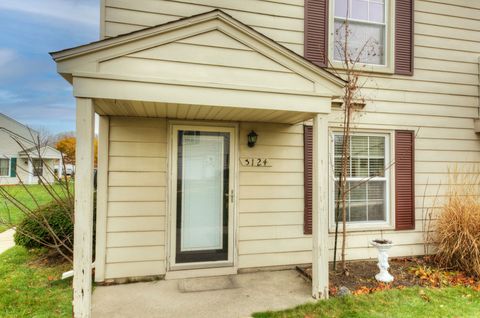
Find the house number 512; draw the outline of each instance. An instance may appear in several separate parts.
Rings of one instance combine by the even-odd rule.
[[[241,162],[242,166],[251,167],[271,167],[270,160],[266,158],[241,158]]]

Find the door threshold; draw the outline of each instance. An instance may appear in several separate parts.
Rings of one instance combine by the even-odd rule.
[[[169,271],[165,274],[165,280],[170,280],[192,278],[211,277],[216,276],[220,276],[235,275],[238,271],[238,267],[219,267],[217,268],[190,269],[177,270],[173,270]]]

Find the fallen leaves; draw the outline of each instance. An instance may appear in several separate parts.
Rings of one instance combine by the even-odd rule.
[[[414,278],[417,278],[417,286],[436,288],[445,287],[462,286],[469,287],[478,292],[480,292],[480,282],[472,276],[469,276],[462,272],[454,271],[447,271],[427,266],[428,265],[419,264],[406,271]],[[377,283],[373,286],[369,286],[363,285],[352,291],[352,295],[361,295],[374,293],[380,291],[395,289],[399,289],[401,290],[407,287],[403,285],[396,285],[392,283],[387,284],[383,283]],[[424,290],[420,290],[419,295],[424,301],[429,302],[430,298],[425,292]],[[339,290],[337,286],[331,285],[329,289],[331,295],[337,295]]]
[[[432,287],[462,286],[471,287],[476,291],[480,291],[480,282],[474,278],[476,277],[466,275],[464,272],[452,271],[447,271],[438,269],[423,265],[418,266],[411,269],[411,271],[415,276],[419,278],[423,286]]]
[[[330,285],[329,288],[329,295],[333,295],[332,296],[337,294],[338,292],[338,288],[336,286]]]
[[[358,289],[352,292],[353,295],[357,295],[368,294],[372,292],[372,288],[366,287],[367,286],[363,286]]]
[[[446,270],[436,266],[433,258],[426,256],[424,257],[407,257],[393,258],[390,262],[391,267],[390,270],[395,279],[392,283],[386,284],[377,282],[374,277],[378,270],[376,262],[372,261],[359,261],[348,263],[348,269],[350,275],[346,276],[342,270],[334,271],[330,270],[330,279],[329,294],[332,296],[344,296],[340,287],[348,288],[351,292],[348,294],[357,295],[361,295],[374,293],[378,291],[393,289],[403,289],[416,286],[421,287],[435,288],[461,286],[465,286],[476,292],[480,292],[480,279],[469,275],[463,272]],[[304,268],[302,272],[310,272],[311,268]]]
[[[480,292],[480,283],[478,283],[474,286],[472,286],[472,289],[478,292]]]
[[[357,295],[368,294],[380,291],[388,290],[393,289],[403,289],[406,287],[402,285],[396,286],[391,285],[393,284],[378,283],[378,285],[373,287],[371,287],[363,286],[359,288],[352,292],[352,294]]]
[[[427,302],[430,302],[431,301],[430,297],[426,294],[424,290],[423,289],[419,291],[419,294],[422,299]]]

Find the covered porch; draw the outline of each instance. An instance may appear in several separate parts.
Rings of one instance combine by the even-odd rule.
[[[312,119],[314,135],[314,148],[313,189],[319,189],[313,193],[312,261],[314,270],[311,286],[293,271],[286,271],[258,274],[263,279],[267,280],[263,286],[255,282],[254,276],[237,275],[239,268],[238,232],[239,230],[238,201],[233,209],[233,223],[231,232],[233,237],[231,267],[215,267],[210,264],[204,268],[178,268],[173,266],[173,228],[167,229],[175,216],[167,210],[161,219],[166,229],[164,238],[159,238],[165,246],[157,250],[152,247],[151,251],[163,254],[160,258],[165,260],[152,262],[160,270],[148,268],[126,269],[115,267],[124,265],[135,266],[137,252],[131,246],[124,249],[133,253],[131,257],[127,254],[125,264],[115,264],[115,257],[110,236],[123,233],[110,233],[113,224],[109,224],[109,204],[114,200],[127,201],[136,193],[118,194],[112,191],[112,182],[123,182],[119,180],[113,181],[112,154],[111,129],[117,128],[114,123],[129,121],[158,120],[174,124],[191,125],[192,129],[204,126],[212,127],[223,126],[221,119],[200,120],[189,117],[190,110],[185,111],[185,118],[178,115],[186,105],[175,105],[165,104],[157,109],[163,109],[168,113],[170,108],[176,108],[177,116],[172,118],[140,116],[132,117],[116,116],[104,110],[119,104],[128,105],[140,104],[153,106],[156,102],[112,101],[78,98],[77,113],[77,152],[82,155],[77,155],[76,194],[76,211],[83,211],[75,214],[74,297],[74,307],[78,317],[89,317],[92,298],[91,263],[95,261],[95,280],[99,282],[109,281],[122,282],[149,280],[153,278],[167,279],[167,281],[110,287],[100,287],[97,291],[98,295],[106,294],[113,295],[119,292],[118,299],[93,295],[95,317],[101,317],[105,309],[112,308],[123,297],[126,289],[132,288],[131,293],[137,288],[146,290],[137,299],[136,306],[148,305],[146,311],[161,307],[163,301],[155,303],[148,292],[163,292],[170,290],[167,294],[178,301],[168,305],[180,305],[183,301],[188,302],[176,310],[194,310],[188,303],[194,294],[184,293],[179,287],[187,278],[206,277],[213,279],[220,277],[232,277],[236,281],[242,282],[240,287],[225,291],[218,290],[200,294],[210,300],[205,303],[217,304],[218,297],[228,299],[239,293],[247,295],[259,295],[266,291],[278,288],[277,293],[270,293],[260,301],[252,299],[250,305],[245,305],[243,310],[279,310],[285,308],[280,304],[296,305],[304,302],[312,297],[317,299],[328,297],[328,231],[326,191],[328,179],[323,177],[328,171],[328,151],[323,150],[328,148],[328,124],[324,114],[301,114],[284,111],[271,111],[267,116],[274,118],[278,121],[256,121],[264,111],[259,109],[254,109],[247,114],[239,110],[237,115],[243,114],[242,120],[234,116],[226,121],[227,125],[238,123],[240,127],[236,137],[239,144],[237,159],[243,158],[246,149],[247,135],[243,125],[272,125],[280,127],[295,125],[299,121],[290,122],[287,118],[296,117],[302,121]],[[100,115],[97,185],[95,260],[92,259],[93,231],[93,163],[94,116],[95,112]],[[228,107],[222,107],[218,112],[215,106],[203,106],[193,113],[209,113],[204,108],[214,109],[210,113],[223,113],[229,117]],[[151,177],[134,176],[132,182],[149,184],[156,173],[152,173]],[[277,279],[287,279],[283,275],[290,277],[288,290],[278,284]],[[237,178],[234,188],[234,197],[240,197]],[[152,230],[152,224],[146,224],[139,232]],[[136,205],[144,199],[133,198],[129,205]],[[167,175],[166,184],[176,181],[171,176]],[[247,304],[250,296],[244,296],[243,301]],[[112,199],[120,195],[126,195],[120,199]],[[287,122],[277,122],[283,117]],[[212,313],[205,306],[206,314]],[[227,310],[237,310],[236,305],[231,308]],[[166,305],[167,312],[173,309]],[[116,276],[122,279],[109,279]],[[139,246],[144,243],[132,243]],[[265,136],[261,133],[259,139]],[[270,302],[272,306],[265,306]],[[117,314],[113,316],[123,317]]]
[[[313,278],[310,295],[316,298],[328,298],[328,206],[327,202],[328,174],[328,119],[332,101],[341,94],[342,81],[220,11],[213,12],[52,54],[58,65],[59,73],[72,83],[77,101],[77,142],[74,262],[74,317],[91,317],[92,289],[93,204],[94,114],[100,115],[98,163],[95,279],[100,282],[118,279],[128,281],[146,278],[184,279],[188,278],[234,275],[242,268],[278,266],[312,261],[313,265]],[[240,168],[242,158],[265,158],[273,152],[274,168],[288,170],[289,149],[276,146],[277,134],[284,136],[294,127],[311,119],[313,123],[313,209],[312,236],[302,240],[302,245],[311,240],[311,251],[295,254],[298,260],[293,262],[286,256],[261,252],[265,247],[239,242],[239,236],[259,237],[255,231],[242,231],[241,224],[260,225],[258,218],[240,219],[242,192],[248,193],[248,184],[242,184],[242,178],[255,178],[256,170],[249,167]],[[177,131],[220,131],[228,135],[230,168],[229,191],[225,193],[229,222],[223,226],[228,238],[223,262],[179,264],[175,244],[177,227],[175,210],[177,175]],[[245,140],[250,127],[266,130],[264,147],[249,148]],[[293,143],[303,152],[303,144],[298,145],[298,138],[287,138],[287,143]],[[295,164],[303,169],[302,159],[297,150]],[[278,229],[272,228],[268,235],[279,237]],[[249,279],[242,277],[242,288],[248,288]],[[268,199],[270,203],[281,197],[280,193]],[[275,250],[275,243],[270,243],[266,250]],[[162,168],[142,169],[150,164]],[[291,231],[301,233],[297,226],[291,226]],[[108,218],[114,209],[115,222]],[[120,290],[129,289],[127,285],[113,288]],[[296,182],[296,192],[304,188]],[[127,168],[135,162],[140,168]],[[140,210],[147,215],[130,214]],[[174,283],[162,282],[165,288]],[[290,217],[298,217],[298,213],[290,213]],[[98,307],[104,298],[98,297]],[[238,252],[243,248],[251,253]],[[299,198],[291,203],[299,205]],[[139,187],[144,191],[132,191]]]

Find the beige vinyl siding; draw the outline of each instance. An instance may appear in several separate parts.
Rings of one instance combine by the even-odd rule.
[[[166,181],[166,119],[152,119],[112,117],[110,121],[109,148],[108,199],[107,207],[106,262],[105,279],[116,278],[165,274],[165,249]]]
[[[250,157],[269,158],[272,167],[246,167],[240,166],[238,214],[238,252],[239,268],[307,263],[311,256],[311,238],[303,235],[303,125],[293,125],[295,126],[270,124],[240,123],[240,157]],[[253,129],[258,135],[258,141],[254,148],[247,148],[247,135]]]
[[[369,240],[382,236],[393,240],[396,245],[391,251],[393,256],[417,255],[425,253],[423,244],[425,223],[424,208],[433,207],[437,190],[440,196],[436,202],[436,207],[444,201],[449,182],[448,170],[457,166],[461,169],[470,170],[480,166],[480,139],[473,129],[473,119],[479,115],[479,70],[478,59],[480,55],[480,7],[472,2],[464,2],[466,7],[431,1],[416,1],[415,48],[415,73],[414,77],[379,74],[370,75],[363,92],[367,105],[364,111],[356,116],[355,123],[357,129],[392,131],[396,129],[409,129],[417,131],[415,175],[416,181],[416,228],[411,231],[397,231],[391,230],[350,232],[346,241],[348,259],[376,258],[376,251],[369,246]],[[253,174],[249,177],[241,175],[239,237],[239,267],[269,266],[306,263],[311,262],[312,238],[303,235],[303,187],[297,185],[303,169],[301,160],[289,169],[284,178],[272,172],[272,178],[264,177],[264,173]],[[289,144],[294,162],[302,146],[301,128],[293,129],[298,135],[298,139],[289,135],[288,140],[295,142]],[[339,127],[342,116],[337,110],[330,115],[330,128]],[[333,257],[333,235],[331,232],[329,244],[331,260]],[[277,144],[287,140],[285,136],[279,135]],[[259,152],[268,157],[268,151],[259,148]],[[258,183],[265,183],[263,188]],[[243,189],[248,184],[250,189]],[[272,199],[276,196],[282,199]]]
[[[265,157],[271,160],[272,167],[262,168],[240,167],[239,180],[238,227],[238,250],[239,268],[302,264],[311,262],[312,236],[303,234],[303,212],[304,208],[303,177],[303,125],[291,126],[270,124],[240,123],[240,157]],[[350,232],[346,241],[348,259],[371,258],[376,257],[376,251],[369,247],[369,241],[382,235],[395,241],[397,245],[392,251],[393,256],[416,255],[423,254],[423,223],[422,210],[417,208],[416,231],[397,231],[391,230]],[[428,204],[428,199],[424,202],[423,195],[425,190],[424,175],[417,173],[417,207],[421,207],[424,203]],[[253,129],[259,135],[257,145],[253,148],[246,147],[246,135]],[[438,186],[434,186],[446,178],[446,166],[439,179],[430,181],[427,194],[436,193]],[[330,259],[333,259],[334,236],[332,232],[329,237]],[[417,154],[422,153],[417,148]]]
[[[398,129],[415,129],[417,136],[415,143],[416,153],[415,172],[416,190],[416,226],[414,231],[389,231],[353,233],[349,235],[354,238],[351,244],[347,243],[349,258],[355,258],[360,255],[374,256],[365,239],[383,235],[394,240],[399,245],[391,251],[396,255],[423,254],[423,236],[425,208],[439,207],[445,200],[449,182],[448,170],[457,167],[461,170],[469,171],[480,168],[480,139],[473,129],[473,119],[479,116],[479,77],[480,35],[480,7],[477,3],[466,1],[453,3],[446,1],[415,1],[415,71],[413,77],[394,76],[375,74],[368,80],[364,95],[368,102],[364,114],[358,116],[356,120],[358,128],[381,129],[391,130]],[[340,123],[340,115],[331,114],[331,121],[333,125]],[[439,198],[435,199],[438,191]]]
[[[110,37],[149,27],[217,9],[220,9],[241,21],[298,53],[303,55],[304,0],[283,0],[279,1],[253,0],[232,1],[224,0],[178,0],[174,1],[164,0],[139,0],[135,1],[121,0],[105,0],[105,18],[103,22],[105,27],[105,37]]]
[[[254,87],[314,92],[314,82],[295,73],[290,69],[255,51],[251,48],[221,31],[215,30],[196,35],[185,39],[157,46],[100,62],[99,71],[106,74],[126,75],[137,77],[157,78],[163,80],[168,81],[181,79],[189,83],[216,83],[224,85],[232,85],[238,87]],[[182,113],[176,116],[182,118]]]
[[[416,0],[415,5],[415,73],[413,77],[371,73],[362,92],[368,105],[355,119],[357,129],[391,131],[398,129],[411,129],[417,132],[415,173],[416,185],[416,229],[409,231],[367,231],[349,232],[347,242],[347,259],[376,258],[376,251],[368,245],[369,240],[381,236],[392,239],[396,245],[391,251],[393,256],[424,254],[423,240],[424,208],[433,207],[436,191],[440,188],[438,205],[444,200],[449,168],[472,169],[480,164],[480,137],[473,131],[474,120],[479,114],[479,94],[478,59],[480,55],[480,2],[466,0],[450,1],[446,0],[426,1]],[[303,139],[301,126],[244,123],[240,125],[240,157],[256,156],[272,159],[272,167],[262,168],[240,167],[237,214],[238,267],[243,268],[265,266],[301,264],[311,262],[312,237],[303,235]],[[165,120],[134,120],[113,118],[111,136],[118,136],[111,143],[109,187],[110,198],[108,215],[109,234],[107,260],[107,276],[117,277],[158,274],[165,270],[164,241],[157,233],[164,235],[165,213],[166,141],[155,140],[166,133]],[[260,0],[238,1],[216,0],[188,1],[145,0],[137,1],[106,0],[106,36],[112,36],[217,8],[221,9],[299,53],[303,53],[303,0],[264,1]],[[165,50],[154,49],[122,58],[131,60],[142,59],[169,70],[186,61],[195,62],[197,71],[213,63],[215,70],[225,66],[246,69],[258,69],[263,71],[265,76],[286,76],[290,74],[276,63],[260,57],[237,43],[219,39],[218,34],[211,33],[170,44]],[[253,148],[246,147],[246,136],[252,128],[259,134],[258,145]],[[330,116],[331,128],[338,127],[341,121],[341,114],[335,110]],[[226,49],[235,51],[239,58],[228,60],[222,59],[220,53]],[[117,62],[106,62],[104,68],[115,72]],[[328,244],[333,258],[333,233]],[[122,151],[128,146],[128,150],[141,155],[135,156]],[[221,80],[233,80],[222,73]],[[151,254],[163,256],[156,259],[150,259]],[[142,202],[126,202],[142,198]],[[149,143],[158,144],[158,147],[149,147]],[[286,79],[283,85],[291,85]]]

